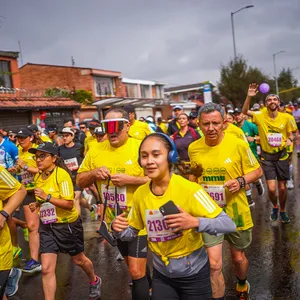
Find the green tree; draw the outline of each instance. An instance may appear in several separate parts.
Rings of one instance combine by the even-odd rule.
[[[278,79],[278,85],[279,91],[287,90],[289,89],[296,88],[298,83],[295,77],[294,77],[290,68],[285,69],[284,67],[280,73],[279,72]]]
[[[70,91],[64,89],[56,88],[48,88],[45,90],[44,97],[56,97],[69,98],[70,96]]]
[[[92,92],[84,90],[76,90],[74,94],[74,92],[71,92],[71,98],[76,101],[85,105],[89,105],[93,103],[94,102]]]
[[[247,94],[248,87],[250,83],[257,83],[259,84],[265,82],[270,85],[271,89],[274,85],[273,81],[268,78],[261,70],[255,67],[248,67],[246,60],[240,55],[236,60],[232,60],[226,65],[221,65],[220,80],[218,84],[218,88],[221,95],[225,97],[233,103],[235,107],[240,107],[246,98]],[[259,95],[255,97],[254,101],[257,102],[263,99],[264,95]]]

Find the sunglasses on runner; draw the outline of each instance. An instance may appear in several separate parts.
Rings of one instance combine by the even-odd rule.
[[[110,119],[101,121],[103,128],[105,133],[111,134],[121,132],[124,127],[125,122],[128,123],[130,122],[127,119],[123,118],[119,118],[117,119]]]

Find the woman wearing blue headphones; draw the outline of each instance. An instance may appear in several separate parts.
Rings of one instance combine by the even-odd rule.
[[[178,155],[175,144],[167,135],[160,133],[155,133],[146,137],[141,144],[139,151],[139,163],[144,168],[145,174],[152,180],[137,189],[134,195],[132,208],[127,219],[124,213],[116,217],[112,224],[114,235],[122,240],[128,241],[136,237],[139,231],[146,227],[148,235],[149,247],[153,254],[153,267],[152,300],[165,299],[176,300],[212,299],[209,271],[209,261],[203,243],[201,232],[206,232],[214,234],[233,232],[236,228],[234,223],[215,203],[206,193],[201,186],[171,172],[171,168],[178,160]]]

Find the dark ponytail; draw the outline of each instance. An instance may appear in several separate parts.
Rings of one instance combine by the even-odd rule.
[[[56,158],[55,165],[60,168],[64,169],[70,176],[72,179],[73,181],[73,177],[71,172],[68,168],[64,162],[64,161],[60,156],[56,156]]]

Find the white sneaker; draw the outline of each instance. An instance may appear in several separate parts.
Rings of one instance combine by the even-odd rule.
[[[287,188],[290,189],[294,189],[294,187],[293,180],[288,180],[286,184]]]

